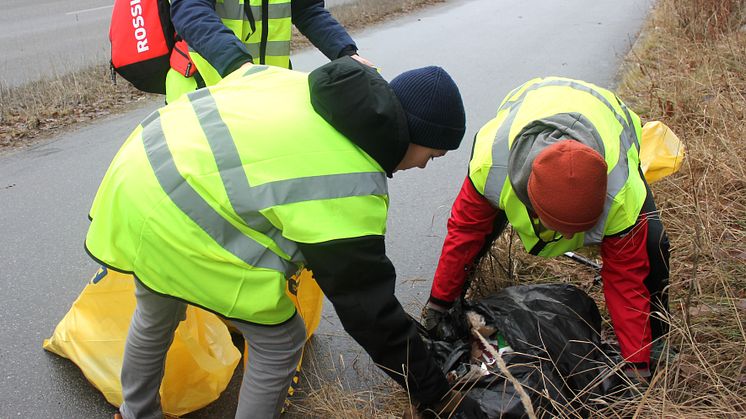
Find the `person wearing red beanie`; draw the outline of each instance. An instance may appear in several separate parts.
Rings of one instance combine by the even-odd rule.
[[[649,188],[639,167],[640,119],[610,91],[580,80],[552,77],[531,80],[513,91],[502,103],[495,118],[483,126],[477,134],[467,177],[453,205],[447,226],[448,230],[435,274],[430,296],[423,310],[422,323],[429,330],[434,331],[450,306],[465,293],[465,282],[470,270],[489,249],[494,239],[510,224],[530,254],[551,258],[588,245],[599,244],[603,263],[601,272],[606,303],[628,372],[645,377],[650,374],[652,345],[660,347],[669,327],[663,319],[668,311],[669,243]]]
[[[544,226],[561,234],[566,237],[591,229],[597,222],[602,212],[606,194],[606,174],[607,166],[601,155],[588,146],[574,140],[561,140],[547,147],[538,154],[533,164],[527,187],[530,202],[536,214]]]

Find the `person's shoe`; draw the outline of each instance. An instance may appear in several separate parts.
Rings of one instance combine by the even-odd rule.
[[[114,415],[114,419],[123,419],[121,414],[120,412],[116,412]]]
[[[671,346],[667,340],[663,339],[659,339],[654,342],[651,348],[651,361],[650,365],[652,370],[654,371],[659,367],[664,367],[671,364],[677,360],[679,354],[677,350]]]
[[[637,366],[633,364],[629,364],[622,369],[622,380],[617,389],[612,394],[608,394],[612,399],[629,400],[637,399],[642,396],[648,391],[651,374],[649,369],[645,366],[641,365]]]

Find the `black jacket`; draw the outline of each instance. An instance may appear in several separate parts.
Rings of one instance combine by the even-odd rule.
[[[223,77],[252,59],[244,44],[222,22],[215,12],[215,0],[171,0],[171,19],[177,32],[188,44],[211,64]],[[335,20],[324,6],[323,0],[292,0],[291,4],[292,22],[316,47],[330,59],[335,59],[342,56],[356,53],[357,49],[353,41],[342,26]]]
[[[419,336],[415,324],[404,310],[394,294],[396,275],[394,267],[386,255],[384,236],[366,236],[312,244],[300,244],[300,248],[321,289],[332,303],[345,329],[386,373],[408,391],[415,400],[426,405],[435,404],[449,389],[446,378],[432,359]],[[374,70],[358,63],[350,58],[342,58],[315,70],[309,77],[312,104],[318,113],[333,126],[377,161],[390,176],[403,156],[409,142],[406,119],[400,104],[386,81]]]

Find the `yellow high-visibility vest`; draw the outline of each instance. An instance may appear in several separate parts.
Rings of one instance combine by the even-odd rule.
[[[151,114],[130,136],[111,163],[89,212],[92,220],[85,243],[91,256],[118,271],[133,272],[145,286],[156,292],[183,300],[230,318],[264,324],[280,324],[294,314],[294,306],[286,294],[286,279],[306,263],[296,243],[313,243],[385,233],[388,203],[386,174],[379,164],[320,117],[310,104],[307,74],[268,66],[251,66],[248,71],[232,73],[217,85],[192,92]],[[263,105],[258,107],[245,106],[247,100]]]
[[[473,153],[469,168],[469,176],[476,188],[495,207],[504,211],[510,224],[519,235],[526,250],[533,254],[550,257],[588,245],[600,243],[604,236],[616,234],[634,225],[641,209],[646,195],[646,189],[639,172],[639,140],[641,132],[640,119],[619,100],[614,93],[589,83],[563,78],[534,78],[513,91],[503,100],[495,118],[481,128],[476,137]],[[532,219],[526,207],[520,200],[511,186],[507,169],[511,148],[525,126],[535,121],[562,117],[569,114],[580,114],[592,124],[604,144],[604,158],[607,164],[607,196],[602,215],[598,222],[591,230],[576,234],[569,241],[550,231],[537,234],[537,219]]]
[[[246,46],[255,64],[266,64],[286,68],[290,67],[290,54],[292,27],[291,0],[248,0],[248,9],[243,0],[216,0],[216,12],[225,26],[231,30]],[[191,77],[187,77],[172,69],[167,74],[166,102],[170,103],[182,95],[197,88],[197,82]],[[190,47],[189,54],[206,85],[210,86],[216,84],[221,78],[217,70],[198,53]],[[252,20],[248,15],[249,9],[252,15]]]

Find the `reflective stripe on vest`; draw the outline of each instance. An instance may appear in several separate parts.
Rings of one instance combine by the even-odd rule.
[[[497,207],[499,207],[500,197],[506,184],[510,144],[516,138],[509,138],[509,134],[516,116],[527,93],[547,86],[560,86],[567,87],[588,93],[605,105],[613,114],[622,127],[619,140],[620,144],[619,158],[608,175],[607,186],[607,196],[601,217],[595,226],[584,234],[583,245],[596,244],[602,241],[608,216],[615,197],[626,183],[629,176],[627,153],[633,145],[639,151],[639,144],[631,117],[626,107],[617,99],[625,115],[620,115],[603,95],[590,87],[571,80],[561,79],[553,79],[534,84],[524,89],[518,95],[520,88],[513,90],[512,95],[518,94],[517,98],[508,97],[498,110],[498,114],[503,111],[510,112],[500,125],[493,142],[492,155],[492,165],[487,176],[484,189],[484,196]]]
[[[242,20],[246,17],[244,5],[242,1],[234,0],[230,0],[222,2],[217,2],[215,8],[217,15],[224,19]],[[291,18],[291,2],[277,3],[269,3],[268,19],[272,19]],[[257,4],[251,4],[250,8],[255,21],[260,21],[263,16],[261,3],[257,1]]]
[[[368,195],[387,195],[387,186],[384,172],[349,173],[289,179],[251,187],[244,170],[232,170],[241,166],[241,160],[232,137],[208,89],[201,89],[187,96],[192,105],[213,153],[226,191],[233,209],[249,227],[266,235],[285,253],[284,258],[272,252],[238,230],[210,207],[179,173],[169,150],[157,113],[153,113],[143,124],[143,140],[150,163],[162,188],[179,208],[226,250],[252,266],[277,270],[290,277],[304,261],[295,242],[286,239],[259,211],[270,207],[305,201]],[[256,66],[246,72],[245,77],[257,73],[268,67]]]
[[[287,0],[250,0],[250,10],[252,14],[253,26],[250,22],[243,0],[227,0],[216,2],[215,9],[223,24],[232,31],[237,38],[241,40],[251,55],[255,64],[266,64],[286,68],[290,67],[290,54],[292,31],[292,19],[291,2]],[[207,86],[212,86],[220,81],[221,77],[215,68],[190,46],[189,54],[201,77]],[[192,91],[194,82],[190,80],[177,81],[176,75],[169,74],[170,80],[167,84],[167,102],[172,102],[183,94]],[[267,1],[268,12],[265,20],[263,11],[265,7],[262,1]],[[267,27],[267,33],[265,33],[265,22]]]
[[[292,17],[291,2],[287,0],[251,0],[251,9],[256,21],[256,32],[245,38],[246,47],[254,57],[259,57],[257,64],[268,64],[286,68],[290,67],[289,57],[290,53],[292,32]],[[264,10],[267,12],[265,17]]]
[[[285,68],[289,67],[289,57],[290,53],[292,17],[291,4],[288,0],[269,0],[267,7],[267,12],[265,17],[262,0],[250,0],[250,8],[255,24],[256,30],[252,33],[248,26],[246,12],[243,2],[239,0],[228,0],[216,3],[216,12],[226,26],[232,30],[244,43],[257,64],[267,64],[280,66]],[[267,32],[264,42],[264,52],[262,48],[265,20],[267,24]]]
[[[296,309],[287,297],[285,279],[305,262],[296,243],[320,243],[335,240],[385,234],[388,203],[385,171],[378,164],[315,113],[310,102],[307,74],[269,66],[251,66],[226,78],[221,84],[187,94],[147,118],[128,138],[109,167],[91,208],[91,226],[86,237],[86,248],[104,264],[128,272],[134,272],[149,289],[207,308],[227,317],[264,324],[277,324],[288,319]],[[262,107],[245,107],[247,96]]]
[[[169,150],[157,111],[149,116],[143,123],[143,132],[142,137],[148,159],[162,188],[178,208],[223,248],[249,265],[284,272],[287,277],[297,271],[297,267],[272,252],[268,252],[265,247],[245,235],[216,212],[191,186],[181,175],[176,167],[173,157]]]

